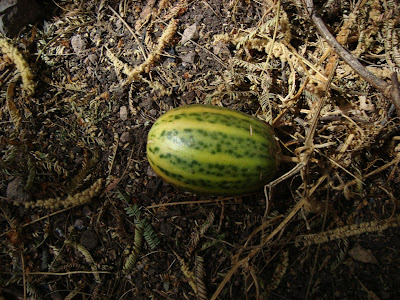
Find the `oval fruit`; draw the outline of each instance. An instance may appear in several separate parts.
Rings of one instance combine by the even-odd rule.
[[[253,117],[243,113],[212,105],[189,105],[170,110],[159,118],[153,125],[148,134],[147,149],[147,156],[150,164],[154,171],[166,181],[176,186],[190,191],[218,195],[236,195],[254,192],[262,187],[271,180],[280,163],[280,148],[275,138],[273,130],[269,125]]]

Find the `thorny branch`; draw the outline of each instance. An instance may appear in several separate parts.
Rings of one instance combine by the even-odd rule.
[[[314,8],[313,0],[305,0],[306,9],[316,27],[321,35],[340,57],[344,61],[361,77],[382,93],[386,97],[391,99],[396,109],[398,117],[400,114],[400,90],[396,86],[398,87],[398,84],[396,76],[391,76],[392,83],[390,84],[370,72],[353,56],[345,49],[342,46],[333,36],[330,32],[321,18],[317,14]]]

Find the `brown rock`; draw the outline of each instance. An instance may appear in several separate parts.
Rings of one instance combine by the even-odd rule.
[[[349,255],[354,259],[357,261],[359,261],[365,263],[378,264],[378,262],[374,255],[373,256],[372,251],[366,249],[361,246],[361,245],[358,244],[353,247],[353,248],[349,250]]]
[[[97,246],[98,242],[98,237],[95,231],[93,230],[86,230],[82,235],[80,239],[80,243],[84,246],[89,250],[91,250],[95,248]]]

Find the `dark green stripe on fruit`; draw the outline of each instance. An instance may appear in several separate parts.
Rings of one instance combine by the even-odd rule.
[[[167,130],[162,131],[160,135],[159,140],[164,142],[169,141],[174,144],[178,144],[197,151],[206,151],[211,154],[227,154],[235,158],[252,157],[252,158],[267,159],[270,152],[270,147],[268,143],[256,141],[254,137],[245,137],[230,135],[222,132],[208,131],[201,129],[186,129],[180,130],[174,129],[169,131]],[[150,151],[154,151],[151,148]]]
[[[156,126],[161,126],[165,123],[171,123],[177,121],[196,121],[204,123],[215,124],[231,127],[234,129],[246,131],[248,133],[250,130],[250,124],[252,127],[252,134],[261,134],[265,132],[265,128],[264,124],[259,124],[259,121],[251,119],[247,120],[236,118],[231,115],[222,115],[217,113],[205,112],[202,113],[184,113],[176,115],[167,116],[160,121]]]
[[[206,179],[205,178],[197,179],[189,178],[163,168],[157,165],[154,165],[158,168],[167,176],[170,178],[174,178],[180,181],[184,184],[190,186],[196,187],[197,186],[203,188],[207,188],[216,191],[231,190],[236,191],[245,189],[248,185],[248,181],[244,179],[245,180],[234,180],[236,181],[220,180],[218,181]]]
[[[259,165],[254,167],[250,167],[242,164],[238,165],[230,164],[216,163],[202,162],[195,159],[185,159],[178,155],[171,153],[162,153],[157,156],[157,161],[162,161],[165,165],[169,165],[174,166],[174,170],[179,170],[183,173],[194,175],[203,175],[216,177],[245,178],[247,179],[249,176],[258,177],[263,170],[263,168]],[[273,169],[274,165],[269,168]],[[154,150],[148,149],[152,152]]]

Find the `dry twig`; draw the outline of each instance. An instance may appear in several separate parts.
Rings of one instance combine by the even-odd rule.
[[[315,10],[314,5],[312,0],[304,0],[305,2],[306,9],[316,27],[321,35],[340,57],[344,61],[361,77],[374,87],[380,91],[384,96],[391,99],[396,109],[398,115],[400,115],[400,92],[396,85],[397,78],[394,79],[395,76],[392,76],[392,83],[390,84],[370,72],[354,57],[345,49],[341,45],[333,36],[330,32],[321,18],[317,14]]]
[[[211,300],[217,299],[219,295],[225,286],[232,277],[239,267],[243,266],[247,263],[254,257],[282,230],[307,202],[308,201],[304,198],[295,205],[295,206],[288,215],[266,238],[258,247],[251,250],[247,256],[243,258],[234,265],[232,267],[229,271],[225,276],[222,282],[221,282],[211,298]]]

